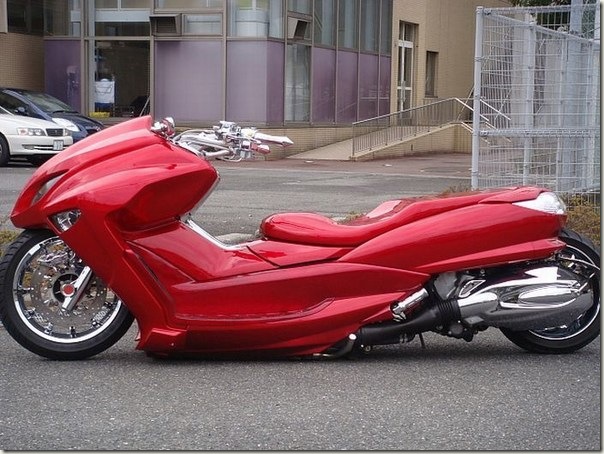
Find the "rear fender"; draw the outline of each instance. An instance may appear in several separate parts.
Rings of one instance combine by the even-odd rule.
[[[527,209],[507,203],[489,203],[471,206],[419,220],[392,230],[356,248],[339,259],[340,261],[371,264],[432,274],[448,271],[479,267],[487,267],[509,262],[544,258],[563,247],[563,243],[557,240],[558,235],[564,221],[564,217]]]

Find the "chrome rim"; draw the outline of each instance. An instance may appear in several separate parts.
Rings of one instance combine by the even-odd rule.
[[[590,263],[598,270],[597,275],[591,278],[591,284],[598,296],[598,301],[590,308],[571,323],[556,327],[546,328],[542,330],[533,330],[530,332],[539,337],[547,340],[562,341],[577,336],[588,328],[597,318],[600,310],[599,285],[597,281],[599,273],[599,269],[591,258],[581,250],[572,246],[568,245],[562,252],[566,255],[563,261],[567,267],[578,274],[582,274],[579,269],[582,266],[572,260],[577,260]]]
[[[17,312],[27,328],[38,336],[51,341],[66,344],[78,343],[97,336],[108,328],[116,317],[122,304],[115,294],[97,277],[92,275],[78,301],[69,310],[63,309],[63,303],[73,292],[73,285],[86,267],[70,248],[59,237],[51,237],[35,245],[26,253],[17,266],[13,282],[13,299]]]

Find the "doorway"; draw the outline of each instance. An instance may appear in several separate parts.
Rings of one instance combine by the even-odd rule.
[[[398,54],[397,96],[397,110],[402,111],[411,108],[413,104],[412,99],[413,99],[414,83],[413,79],[414,69],[414,44],[417,25],[404,22],[400,22],[399,27]]]

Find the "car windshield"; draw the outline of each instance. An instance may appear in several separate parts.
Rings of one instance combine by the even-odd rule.
[[[0,114],[6,114],[13,115],[10,111],[1,106],[0,107]]]
[[[22,96],[26,97],[30,101],[44,111],[48,113],[58,113],[62,112],[77,113],[72,107],[65,103],[49,95],[44,93],[32,92],[21,92]]]

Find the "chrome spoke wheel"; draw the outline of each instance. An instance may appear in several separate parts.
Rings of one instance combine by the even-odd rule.
[[[600,273],[600,269],[592,259],[580,249],[571,245],[567,245],[567,247],[562,251],[560,264],[565,266],[577,274],[582,274],[591,273],[590,282],[594,295],[597,295],[597,301],[585,312],[572,322],[566,325],[555,327],[546,328],[541,330],[531,330],[533,334],[544,339],[557,340],[564,340],[576,336],[589,327],[598,317],[600,310],[600,296],[599,282],[597,277]]]
[[[569,353],[579,350],[592,342],[600,333],[600,309],[601,305],[600,288],[600,251],[589,239],[569,229],[564,229],[560,235],[560,239],[565,242],[567,246],[557,255],[557,265],[566,268],[578,276],[582,276],[586,293],[591,295],[591,306],[572,321],[562,326],[553,326],[538,330],[518,331],[502,328],[500,329],[506,337],[520,347],[530,352],[543,353]]]
[[[71,249],[63,240],[46,230],[26,230],[11,244],[0,262],[0,318],[9,334],[24,347],[37,354],[54,359],[83,359],[104,351],[120,339],[130,327],[134,318],[120,299]]]
[[[107,328],[118,313],[121,303],[114,293],[98,278],[93,276],[89,281],[80,298],[71,310],[65,310],[62,306],[66,299],[72,296],[76,290],[74,284],[85,267],[77,257],[61,239],[52,237],[35,245],[26,253],[18,264],[13,283],[13,302],[19,315],[27,327],[38,336],[55,342],[73,343],[92,338]]]

